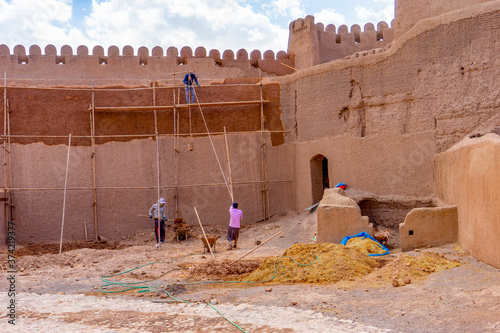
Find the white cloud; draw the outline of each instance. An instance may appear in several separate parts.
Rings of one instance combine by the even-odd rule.
[[[249,52],[254,49],[264,50],[271,49],[277,51],[281,48],[286,47],[287,38],[280,40],[283,35],[282,30],[287,30],[272,24],[268,18],[253,11],[251,7],[236,0],[208,1],[200,0],[187,0],[180,2],[176,0],[151,0],[146,3],[129,0],[110,0],[100,3],[94,0],[92,11],[85,21],[85,26],[89,37],[104,47],[131,45],[137,48],[142,45],[146,46],[151,49],[158,44],[165,49],[171,46],[176,46],[179,50],[184,46],[190,46],[194,49],[199,46],[203,46],[208,50],[215,48],[222,52],[229,48],[235,50],[246,48]]]
[[[322,22],[326,27],[329,24],[333,24],[337,27],[345,22],[345,17],[341,14],[337,13],[335,9],[323,9],[318,13],[314,14],[315,20],[316,23]]]
[[[12,48],[18,44],[24,45],[27,50],[31,44],[38,44],[42,49],[48,44],[61,45],[65,43],[77,42],[79,40],[83,41],[82,35],[72,30],[69,24],[71,17],[72,10],[70,2],[66,0],[47,0],[43,1],[29,0],[14,0],[10,1],[0,0],[0,31],[2,31],[2,38],[0,42],[5,44]]]
[[[290,18],[296,19],[297,18],[304,17],[306,14],[302,0],[272,0],[271,6],[269,5],[276,16],[284,16]]]
[[[359,19],[365,22],[371,22],[376,25],[378,22],[383,21],[387,22],[390,26],[390,22],[394,19],[394,4],[385,0],[379,0],[375,2],[387,2],[388,4],[387,6],[380,10],[369,9],[365,7],[361,6],[357,6],[355,9],[356,14]]]
[[[80,15],[76,21],[71,17],[73,0],[0,0],[0,44],[7,44],[11,49],[19,43],[28,48],[33,44],[37,44],[43,49],[48,44],[54,44],[58,49],[65,44],[71,45],[75,52],[78,45],[86,45],[90,50],[96,45],[101,45],[106,49],[113,44],[121,48],[126,45],[131,45],[136,51],[141,46],[147,46],[151,51],[154,46],[160,46],[165,50],[172,45],[180,50],[183,46],[197,47],[202,46],[208,50],[217,48],[222,52],[226,49],[236,50],[243,48],[250,52],[255,49],[263,51],[270,49],[274,51],[286,50],[288,38],[288,25],[293,19],[302,18],[311,13],[314,3],[316,22],[335,25],[361,23],[360,21],[370,21],[374,23],[384,20],[389,23],[393,16],[393,0],[373,0],[369,3],[382,3],[387,6],[382,10],[374,11],[361,6],[345,14],[357,13],[357,18],[346,17],[337,9],[320,9],[325,6],[323,1],[315,0],[220,0],[216,1],[196,0],[92,0],[92,7],[86,8],[82,26],[72,26],[72,22],[82,23]]]

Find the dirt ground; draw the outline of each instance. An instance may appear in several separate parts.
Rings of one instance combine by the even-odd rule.
[[[187,240],[177,241],[172,227],[167,228],[167,242],[156,248],[152,227],[116,242],[100,243],[88,242],[65,244],[61,255],[57,244],[18,247],[16,253],[16,326],[9,325],[4,314],[0,324],[1,332],[41,331],[62,332],[76,331],[93,332],[119,332],[126,331],[149,332],[314,332],[500,332],[500,270],[478,261],[461,250],[456,244],[407,252],[414,258],[429,255],[461,262],[458,267],[442,270],[426,268],[413,275],[402,274],[409,266],[399,248],[390,249],[392,254],[374,258],[378,261],[371,273],[360,277],[345,273],[342,281],[335,283],[236,283],[245,279],[245,275],[259,268],[267,257],[279,257],[294,244],[315,244],[316,214],[290,212],[275,216],[268,221],[242,227],[238,249],[228,250],[224,227],[206,226],[206,233],[219,236],[215,246],[215,258],[203,248],[199,227],[193,227]],[[9,303],[7,274],[0,280],[2,314]],[[278,236],[233,264],[228,264],[279,232]],[[7,268],[5,249],[0,263]],[[280,275],[290,268],[282,267],[275,272]],[[394,279],[401,285],[393,287]]]

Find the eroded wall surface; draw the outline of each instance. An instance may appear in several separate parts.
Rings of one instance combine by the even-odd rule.
[[[500,136],[493,134],[488,134],[480,138],[467,138],[449,150],[436,156],[435,165],[435,189],[436,195],[448,204],[456,205],[458,214],[458,236],[459,244],[477,258],[496,267],[500,267],[500,201]]]
[[[386,52],[356,56],[305,69],[289,76],[273,79],[281,82],[283,123],[291,132],[286,134],[286,142],[296,143],[296,202],[299,210],[312,204],[309,160],[320,153],[329,159],[330,185],[341,181],[353,187],[380,195],[425,196],[432,195],[432,162],[434,154],[443,151],[472,131],[498,121],[500,85],[498,78],[500,43],[500,30],[494,27],[500,26],[500,2],[473,7],[469,10],[430,19],[418,25],[401,39],[395,40]]]

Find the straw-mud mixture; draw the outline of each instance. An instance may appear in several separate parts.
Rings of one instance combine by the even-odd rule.
[[[227,250],[224,227],[206,226],[206,233],[220,235],[215,244],[215,259],[204,249],[199,228],[193,226],[188,239],[178,242],[171,228],[167,228],[167,242],[158,249],[155,245],[152,227],[118,242],[64,244],[63,253],[59,255],[59,244],[19,247],[16,253],[15,296],[15,326],[9,324],[5,312],[13,298],[7,292],[12,286],[9,273],[2,273],[0,302],[3,313],[0,324],[0,331],[9,332],[287,332],[500,332],[500,270],[482,263],[466,254],[455,244],[405,253],[393,248],[390,255],[369,257],[364,249],[375,251],[372,244],[352,244],[347,246],[315,243],[316,214],[286,213],[267,221],[243,226],[237,249]],[[240,260],[233,262],[278,232],[281,233]],[[3,250],[2,268],[7,269],[7,252]]]

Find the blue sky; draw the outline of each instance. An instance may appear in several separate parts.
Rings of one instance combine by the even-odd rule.
[[[255,49],[263,51],[268,50],[278,51],[287,49],[289,23],[293,20],[310,15],[316,16],[314,21],[337,26],[358,24],[362,27],[369,22],[376,24],[380,21],[386,21],[389,25],[394,16],[394,0],[354,0],[348,1],[332,0],[328,1],[312,0],[0,0],[0,44],[6,44],[12,50],[15,45],[20,44],[27,48],[35,43],[43,49],[48,44],[54,44],[58,49],[65,44],[72,46],[75,52],[78,45],[85,45],[90,49],[97,45],[102,45],[105,49],[114,44],[121,49],[126,45],[131,45],[136,50],[143,45],[150,49],[159,45],[165,50],[172,45],[180,50],[184,46],[198,47],[202,46],[208,50],[217,49],[222,52],[227,49],[238,50],[245,47],[249,52]]]

